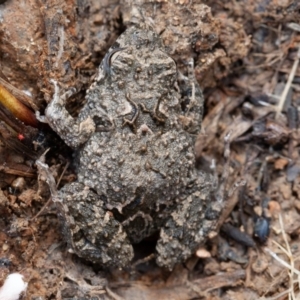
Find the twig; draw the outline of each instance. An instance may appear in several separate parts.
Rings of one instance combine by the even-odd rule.
[[[284,230],[283,220],[281,215],[279,215],[279,222],[284,241],[286,245],[286,248],[274,241],[271,241],[278,246],[280,250],[287,255],[289,259],[289,263],[280,258],[278,255],[268,248],[263,249],[267,252],[275,259],[284,266],[290,270],[289,274],[290,280],[290,287],[288,291],[289,299],[295,300],[298,299],[295,294],[294,287],[295,282],[294,275],[298,275],[298,279],[296,282],[299,286],[300,275],[300,271],[296,269],[295,268],[295,262],[286,234]]]
[[[278,118],[283,108],[284,104],[286,100],[287,95],[290,88],[295,75],[296,71],[298,67],[300,56],[300,45],[299,43],[298,48],[297,55],[292,68],[291,72],[290,72],[288,80],[282,93],[278,104],[277,107],[276,119]]]
[[[52,201],[52,197],[50,196],[46,203],[43,206],[40,210],[32,219],[32,221],[39,217],[44,210],[45,210],[45,208],[49,206],[49,205]],[[66,171],[69,165],[69,162],[67,162],[58,180],[56,184],[56,187],[58,187],[62,179],[62,178]]]
[[[267,252],[276,260],[281,264],[290,270],[292,269],[291,265],[290,265],[285,261],[279,257],[276,253],[269,249],[270,248],[265,247],[264,250]],[[300,271],[293,269],[294,273],[298,275],[299,277],[300,275]]]
[[[155,258],[155,257],[154,253],[153,253],[149,255],[144,258],[138,260],[132,264],[131,268],[133,269],[137,266],[141,264],[145,263]]]

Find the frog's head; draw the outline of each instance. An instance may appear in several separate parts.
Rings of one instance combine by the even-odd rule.
[[[157,47],[163,48],[163,46],[160,37],[156,34],[152,28],[150,30],[149,26],[132,26],[125,31],[124,35],[124,40],[125,44],[127,47],[134,46],[138,49],[140,49],[144,47],[148,47],[152,45]]]

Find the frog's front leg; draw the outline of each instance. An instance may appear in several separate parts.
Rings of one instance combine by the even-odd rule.
[[[218,219],[223,207],[222,203],[213,198],[214,191],[216,183],[212,175],[201,173],[201,175],[196,182],[193,187],[188,193],[187,197],[179,203],[174,212],[173,212],[160,231],[160,237],[156,245],[157,256],[156,260],[158,265],[166,268],[172,270],[176,264],[184,261],[192,255],[197,249],[201,243],[205,242],[210,232],[214,231],[216,228],[218,223]]]
[[[66,93],[64,96],[59,96],[59,89],[56,82],[53,79],[52,82],[55,86],[55,90],[53,99],[47,107],[45,111],[45,115],[43,119],[40,115],[37,115],[39,120],[48,123],[53,130],[64,140],[66,144],[73,148],[76,148],[87,141],[90,137],[95,131],[95,125],[93,119],[87,114],[81,114],[81,118],[73,118],[65,108],[65,103],[70,93]]]

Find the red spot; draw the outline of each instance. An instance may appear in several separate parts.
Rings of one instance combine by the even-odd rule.
[[[19,133],[18,135],[18,139],[21,141],[25,139],[25,136],[23,134]]]

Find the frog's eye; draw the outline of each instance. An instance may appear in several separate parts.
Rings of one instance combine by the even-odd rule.
[[[140,32],[138,31],[134,31],[133,34],[133,39],[135,40],[139,38],[140,34]]]

